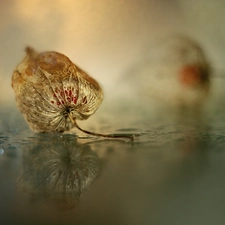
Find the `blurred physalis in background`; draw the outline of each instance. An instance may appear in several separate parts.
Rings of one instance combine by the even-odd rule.
[[[138,95],[142,99],[143,103],[148,104],[149,100],[152,100],[158,103],[174,108],[183,108],[188,110],[199,108],[205,101],[209,93],[210,85],[210,66],[208,60],[199,44],[192,40],[186,37],[177,36],[175,37],[166,39],[159,43],[152,49],[144,62],[143,62],[134,69],[129,76],[129,85]]]

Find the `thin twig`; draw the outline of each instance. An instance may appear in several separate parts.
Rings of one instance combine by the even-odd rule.
[[[91,135],[103,137],[110,138],[127,138],[131,140],[133,143],[134,139],[134,138],[132,134],[128,136],[123,135],[109,134],[102,134],[89,131],[82,129],[76,122],[69,113],[69,117],[71,121],[77,129],[78,129],[83,132]]]

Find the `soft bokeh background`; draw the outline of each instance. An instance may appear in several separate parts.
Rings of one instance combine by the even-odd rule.
[[[131,67],[135,67],[150,51],[156,40],[162,37],[176,33],[186,35],[199,42],[208,56],[213,66],[221,70],[225,67],[224,61],[225,55],[225,30],[224,25],[225,19],[224,14],[225,2],[222,0],[192,0],[188,1],[182,0],[172,0],[168,1],[164,0],[117,0],[113,1],[101,0],[91,1],[93,0],[70,0],[66,1],[62,0],[53,1],[33,0],[10,0],[8,1],[0,0],[0,57],[1,91],[0,100],[6,102],[14,100],[14,95],[10,85],[12,73],[16,66],[24,56],[24,50],[25,46],[29,45],[40,51],[54,50],[62,53],[66,55],[74,62],[98,80],[105,92],[105,98],[107,101],[107,96],[113,95],[119,77],[123,76]]]

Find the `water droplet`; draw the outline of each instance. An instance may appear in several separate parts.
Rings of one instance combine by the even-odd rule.
[[[0,155],[5,153],[4,152],[4,151],[1,147],[0,149]]]

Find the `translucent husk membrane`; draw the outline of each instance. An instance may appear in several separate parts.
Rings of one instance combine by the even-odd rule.
[[[133,136],[131,135],[101,134],[88,131],[81,128],[77,125],[76,120],[82,120],[86,119],[96,111],[103,99],[103,93],[101,88],[98,83],[85,72],[70,61],[65,55],[55,52],[44,52],[39,54],[32,49],[33,48],[26,48],[27,55],[22,62],[18,65],[13,74],[12,81],[12,86],[16,95],[16,100],[18,107],[24,116],[30,128],[36,132],[63,132],[75,127],[85,133],[92,135],[109,138],[128,138],[133,140]]]

